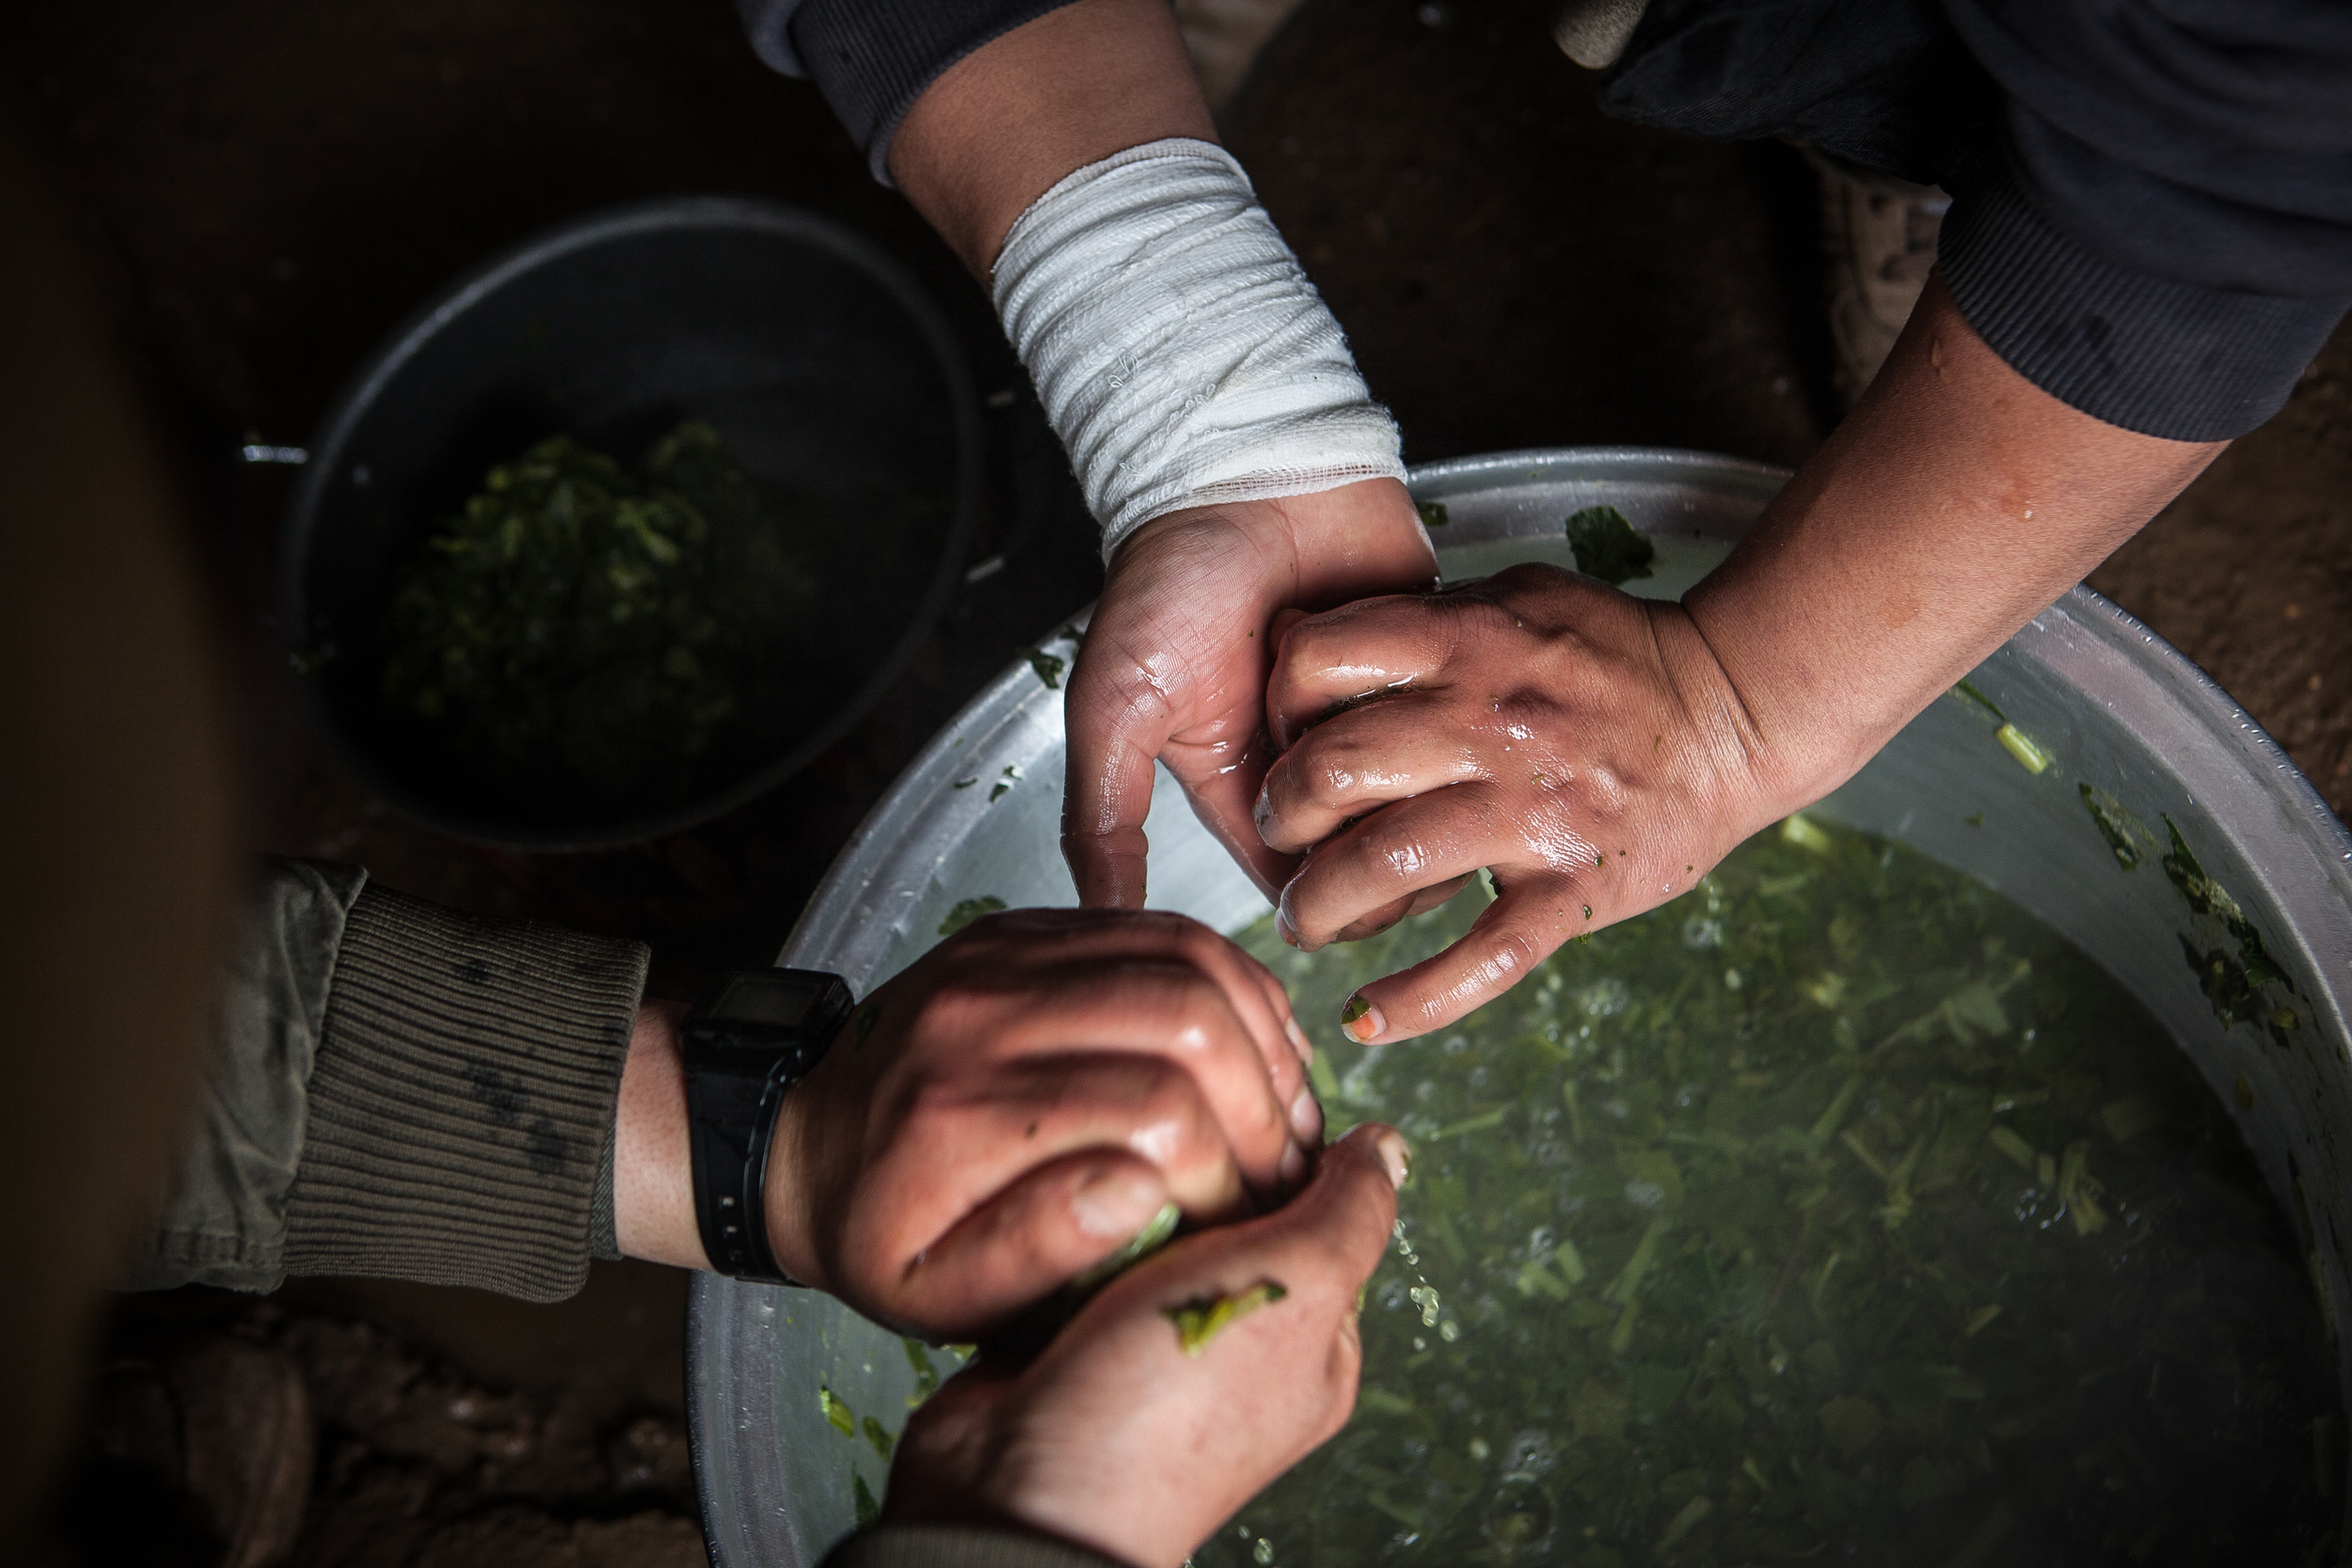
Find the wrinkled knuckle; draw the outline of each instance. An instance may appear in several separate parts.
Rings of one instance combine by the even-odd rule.
[[[1184,914],[1168,911],[1166,915],[1168,937],[1179,956],[1197,968],[1205,969],[1218,961],[1231,944],[1222,935],[1200,922]]]
[[[1302,757],[1293,771],[1295,787],[1307,804],[1329,813],[1343,810],[1355,798],[1363,779],[1359,755],[1361,748],[1345,740],[1334,738],[1315,747],[1311,756]]]
[[[1189,1075],[1180,1068],[1159,1059],[1151,1059],[1138,1067],[1133,1090],[1135,1113],[1140,1121],[1155,1124],[1174,1122],[1189,1128],[1197,1122],[1200,1113],[1200,1098],[1193,1088]]]
[[[1510,929],[1502,934],[1493,946],[1493,961],[1496,968],[1513,975],[1522,974],[1531,970],[1545,957],[1549,949],[1535,940],[1531,933],[1518,929]]]
[[[979,1000],[961,978],[952,978],[918,998],[910,1032],[918,1041],[958,1040],[969,1035]]]

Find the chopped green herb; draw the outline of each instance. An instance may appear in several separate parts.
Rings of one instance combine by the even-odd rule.
[[[1020,651],[1047,689],[1060,690],[1060,677],[1067,667],[1065,660],[1056,656],[1044,653],[1041,649],[1031,647]]]
[[[790,668],[808,659],[798,625],[815,584],[714,428],[690,420],[653,443],[636,470],[560,435],[489,470],[482,489],[401,570],[381,630],[389,652],[380,688],[387,702],[451,761],[515,794],[562,788],[614,802],[669,802],[740,769],[760,721],[789,695]]]
[[[1163,1309],[1163,1314],[1174,1325],[1181,1349],[1187,1356],[1200,1357],[1210,1339],[1237,1319],[1285,1298],[1288,1290],[1278,1282],[1264,1281],[1235,1293],[1208,1298],[1198,1298]]]
[[[2134,870],[2143,858],[2143,846],[2153,847],[2153,838],[2118,799],[2084,782],[2078,787],[2080,797],[2122,868],[2126,871]]]
[[[914,1390],[908,1396],[907,1402],[910,1409],[917,1407],[936,1392],[941,1381],[938,1371],[930,1357],[928,1347],[918,1340],[903,1337],[901,1342],[914,1374]]]
[[[2031,1170],[2035,1163],[2035,1152],[2031,1145],[2012,1130],[2005,1126],[1995,1125],[1990,1129],[1988,1135],[1991,1142],[2022,1169]]]
[[[1817,853],[1827,853],[1833,842],[1828,833],[1801,813],[1793,813],[1781,822],[1782,836],[1788,842]],[[1786,885],[1792,886],[1801,884],[1790,883]]]
[[[2119,1144],[2127,1142],[2152,1128],[2161,1125],[2168,1113],[2161,1101],[2148,1095],[2135,1095],[2107,1103],[2100,1110],[2100,1120],[2111,1138]]]
[[[1580,572],[1616,586],[1629,579],[1651,578],[1656,552],[1654,543],[1635,531],[1617,508],[1602,505],[1581,510],[1566,518],[1565,531]]]
[[[2003,722],[1995,732],[1995,738],[2028,772],[2037,775],[2044,771],[2054,760],[2048,752],[2010,723]]]
[[[1174,1233],[1182,1218],[1182,1209],[1172,1201],[1163,1205],[1137,1233],[1110,1255],[1079,1274],[1072,1282],[1072,1288],[1083,1291],[1091,1291],[1118,1275],[1163,1245]]]
[[[2261,933],[2221,884],[2206,875],[2178,827],[2169,816],[2164,817],[2172,847],[2160,861],[2167,876],[2194,912],[2218,920],[2240,947],[2234,958],[2220,948],[2201,949],[2185,934],[2180,940],[2185,957],[2217,1019],[2226,1025],[2243,1022],[2265,1028],[2276,1044],[2286,1045],[2286,1031],[2295,1026],[2293,1009],[2272,1004],[2264,988],[2278,984],[2290,994],[2297,994],[2293,979],[2270,957]]]
[[[867,1442],[887,1465],[892,1456],[896,1439],[875,1417],[869,1415],[862,1419],[861,1430]]]
[[[1342,1085],[1331,1068],[1328,1053],[1318,1051],[1311,1057],[1308,1068],[1309,1077],[1317,1099],[1327,1103],[1343,1099]]]
[[[880,1506],[863,1475],[852,1469],[853,1503],[856,1527],[861,1529],[870,1527],[880,1519]]]
[[[960,900],[940,923],[938,932],[943,937],[950,935],[985,915],[1005,911],[1008,907],[1004,900],[992,895]]]
[[[856,1419],[849,1406],[827,1386],[820,1385],[819,1393],[820,1409],[826,1420],[845,1435],[856,1436]]]
[[[1443,502],[1418,502],[1416,507],[1420,519],[1425,528],[1434,529],[1447,526],[1449,522],[1448,509]]]
[[[1969,679],[1963,678],[1953,689],[1953,693],[1980,706],[1992,715],[1997,723],[2006,724],[2008,721],[2002,710],[1995,705]]]
[[[2230,1118],[2152,1018],[2101,969],[1999,895],[1899,847],[1808,816],[1815,833],[1759,833],[1677,901],[1569,944],[1470,1016],[1423,1037],[1366,1048],[1329,1022],[1364,986],[1438,953],[1485,911],[1467,898],[1360,942],[1301,954],[1263,923],[1240,940],[1286,984],[1350,1113],[1396,1124],[1419,1149],[1391,1256],[1371,1281],[1360,1319],[1365,1390],[1346,1429],[1256,1501],[1195,1556],[1201,1568],[1242,1568],[1258,1539],[1278,1541],[1284,1568],[1536,1563],[1692,1568],[1786,1562],[2122,1561],[2157,1518],[2169,1519],[2156,1562],[2300,1561],[2341,1514],[2340,1469],[2314,1474],[2310,1422],[2339,1419],[2332,1346],[2292,1222],[2273,1204]]]

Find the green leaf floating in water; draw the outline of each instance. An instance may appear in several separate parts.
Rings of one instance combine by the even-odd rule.
[[[1005,911],[1008,907],[1004,900],[993,895],[962,899],[955,904],[939,925],[938,935],[948,936],[985,915]]]
[[[1162,1310],[1174,1326],[1182,1351],[1189,1356],[1200,1357],[1209,1341],[1235,1320],[1285,1298],[1288,1290],[1279,1282],[1263,1281],[1236,1293],[1195,1299]]]
[[[2144,847],[2153,847],[2154,842],[2147,831],[2117,798],[2084,782],[2078,785],[2078,792],[2100,832],[2106,841],[2122,870],[2135,870],[2144,857]]]
[[[1602,505],[1581,510],[1566,518],[1565,531],[1580,572],[1616,586],[1631,579],[1650,578],[1656,552],[1654,543],[1635,531],[1617,508]]]
[[[2270,956],[2261,933],[2225,888],[2205,872],[2176,824],[2164,816],[2172,847],[2160,861],[2165,873],[2193,911],[2219,921],[2240,947],[2234,959],[2219,947],[2203,950],[2185,934],[2180,938],[2184,952],[2217,1018],[2226,1025],[2245,1022],[2265,1030],[2277,1044],[2287,1045],[2287,1033],[2300,1022],[2291,1007],[2275,1004],[2263,989],[2275,983],[2291,994],[2298,994],[2292,977]]]

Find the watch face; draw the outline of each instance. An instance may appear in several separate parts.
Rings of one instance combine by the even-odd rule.
[[[829,976],[779,972],[773,974],[739,974],[730,977],[707,1016],[716,1020],[755,1023],[787,1029],[801,1024],[832,983]]]

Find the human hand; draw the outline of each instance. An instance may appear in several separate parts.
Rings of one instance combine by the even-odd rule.
[[[1786,810],[1787,784],[1730,680],[1679,605],[1637,599],[1586,577],[1543,565],[1524,565],[1437,594],[1374,599],[1291,625],[1281,640],[1267,702],[1279,755],[1263,783],[1256,820],[1273,849],[1308,857],[1282,893],[1279,918],[1287,940],[1308,949],[1384,928],[1488,867],[1501,895],[1459,942],[1422,963],[1362,988],[1343,1021],[1352,1037],[1367,1042],[1401,1039],[1441,1026],[1507,988],[1568,939],[1656,906],[1689,887],[1744,837]]]
[[[1173,1568],[1249,1498],[1339,1430],[1353,1408],[1361,1356],[1356,1304],[1391,1235],[1406,1152],[1402,1137],[1388,1128],[1367,1124],[1323,1153],[1310,1185],[1278,1213],[1191,1237],[1141,1263],[1108,1286],[1026,1367],[997,1367],[986,1354],[915,1413],[898,1445],[882,1517],[885,1523],[1003,1522],[1042,1531],[1143,1568]],[[1173,1313],[1220,1300],[1259,1303],[1187,1352]]]
[[[867,999],[817,1067],[782,1101],[765,1195],[772,1252],[791,1277],[836,1295],[869,1317],[940,1339],[977,1339],[1129,1243],[1169,1202],[1197,1223],[1232,1219],[1279,1200],[1306,1177],[1306,1150],[1321,1145],[1322,1117],[1304,1080],[1308,1048],[1279,981],[1235,945],[1198,923],[1170,913],[1018,911],[975,921]]]
[[[1435,580],[1435,555],[1404,486],[1378,479],[1311,495],[1187,510],[1153,519],[1124,543],[1116,556],[1070,681],[1065,708],[1070,745],[1061,844],[1084,904],[1141,908],[1146,889],[1146,822],[1157,757],[1177,779],[1204,824],[1271,897],[1289,877],[1293,859],[1268,848],[1253,826],[1251,812],[1270,755],[1263,736],[1271,623],[1283,608],[1320,609],[1372,594],[1426,587]]]

